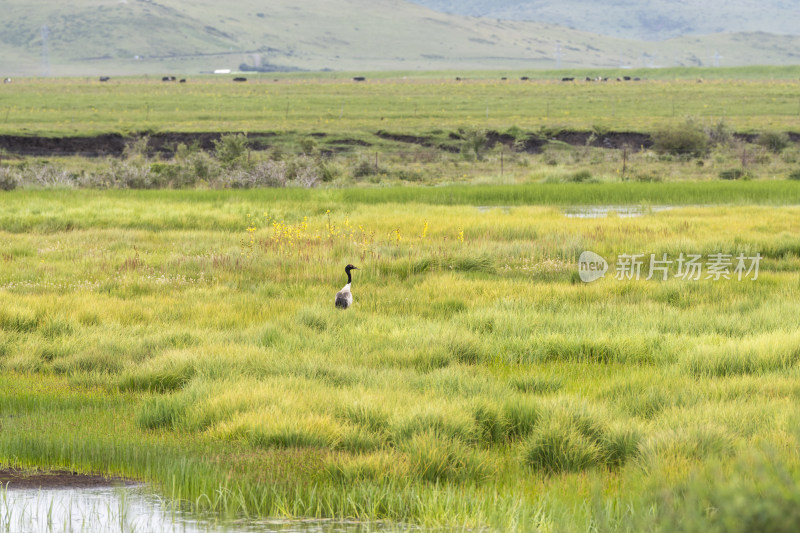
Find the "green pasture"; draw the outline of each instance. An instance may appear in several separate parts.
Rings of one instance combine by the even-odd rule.
[[[374,190],[141,191],[17,190],[0,195],[0,464],[65,468],[129,476],[152,483],[163,496],[228,517],[344,517],[507,531],[792,531],[798,523],[800,360],[800,214],[797,183],[782,181],[691,183],[542,184],[519,187],[459,187]],[[668,280],[615,280],[616,257],[638,253],[677,260],[680,254],[761,256],[758,278],[682,280],[673,269]],[[583,250],[592,250],[612,262],[606,277],[587,285],[579,280],[577,260]],[[584,205],[636,205],[639,216],[566,217],[569,208]],[[344,284],[346,263],[358,265],[353,281],[354,307],[343,312],[333,308],[333,296]]]
[[[248,75],[248,83],[233,83],[230,76],[190,78],[186,84],[160,82],[160,78],[115,78],[103,84],[96,79],[19,79],[0,87],[0,134],[61,136],[169,131],[193,132],[220,131],[363,134],[380,130],[401,134],[449,131],[472,126],[504,131],[512,126],[531,131],[561,129],[649,132],[690,116],[709,125],[723,120],[736,131],[797,130],[800,118],[797,76],[786,78],[788,70],[710,69],[706,80],[703,71],[675,71],[670,79],[656,71],[583,72],[588,76],[612,76],[609,82],[585,82],[581,73],[552,72],[549,79],[521,81],[524,72],[477,73],[473,76],[442,72],[436,77],[375,75],[360,84],[338,74]],[[642,76],[643,81],[617,82],[614,77],[625,75]],[[577,76],[575,83],[558,81],[564,75]]]

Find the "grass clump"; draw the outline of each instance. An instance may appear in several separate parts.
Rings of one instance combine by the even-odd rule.
[[[433,432],[428,431],[415,435],[403,445],[403,450],[407,456],[410,472],[421,480],[432,483],[449,482],[479,481],[487,477],[491,474],[492,469],[485,455],[476,449],[467,446],[459,440],[440,436]]]
[[[551,409],[526,440],[523,447],[523,462],[534,469],[550,474],[579,471],[600,466],[611,468],[619,467],[632,458],[638,456],[641,435],[635,428],[620,424],[613,426],[606,421],[601,413],[589,411],[585,406],[568,402],[561,402],[551,406]]]

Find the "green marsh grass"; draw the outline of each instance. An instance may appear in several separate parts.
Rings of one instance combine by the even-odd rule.
[[[254,78],[250,84],[231,84],[229,79],[199,77],[186,84],[162,84],[159,79],[118,78],[111,85],[81,78],[20,79],[4,88],[0,132],[13,134],[76,135],[165,131],[296,132],[304,137],[313,132],[364,134],[382,130],[405,133],[482,128],[503,131],[513,125],[526,131],[569,129],[597,129],[651,132],[666,123],[692,117],[714,124],[722,117],[737,131],[771,128],[797,117],[797,87],[796,68],[769,70],[750,69],[690,69],[682,72],[650,70],[639,73],[648,79],[635,83],[608,82],[604,83],[560,83],[563,73],[544,73],[549,79],[525,81],[489,79],[486,72],[460,82],[454,79],[460,74],[436,73],[432,79],[417,74],[403,78],[397,72],[361,85],[329,74],[310,81],[302,76],[283,76],[275,83],[273,74]],[[698,84],[697,77],[706,73],[715,78]],[[653,79],[673,75],[676,79]]]
[[[800,392],[796,318],[800,313],[800,219],[791,185],[781,182],[731,183],[726,197],[715,184],[626,184],[589,194],[596,204],[641,202],[642,190],[653,205],[673,204],[665,211],[643,209],[640,217],[568,218],[564,211],[592,184],[565,184],[519,189],[520,200],[502,187],[389,190],[383,200],[369,191],[18,191],[3,195],[0,219],[0,462],[12,465],[58,467],[128,476],[153,483],[160,493],[191,508],[231,517],[347,517],[498,530],[669,530],[682,508],[692,531],[734,516],[759,516],[759,503],[725,516],[706,513],[708,505],[731,493],[766,494],[770,521],[796,497]],[[589,285],[576,280],[577,257],[586,248],[612,260],[621,253],[763,253],[758,280],[618,281],[612,273]],[[354,263],[354,306],[343,313],[333,308],[333,295],[345,283],[343,266]],[[768,453],[773,467],[744,472],[742,459]],[[764,489],[774,478],[785,491]]]

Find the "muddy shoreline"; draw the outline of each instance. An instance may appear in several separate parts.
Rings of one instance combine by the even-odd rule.
[[[10,468],[0,468],[0,484],[9,490],[34,489],[64,489],[87,488],[102,488],[118,486],[131,486],[139,483],[129,479],[92,474],[82,474],[67,470],[26,470]]]

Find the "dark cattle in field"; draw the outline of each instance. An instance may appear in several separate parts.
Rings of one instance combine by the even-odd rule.
[[[507,77],[501,77],[501,81],[506,81],[507,79]]]
[[[573,77],[564,77],[560,80],[563,82],[567,82],[574,81],[575,78]]]
[[[243,77],[237,77],[232,79],[234,80],[232,81],[237,82],[246,82],[247,80],[247,78]]]
[[[103,76],[99,78],[100,83],[101,82],[106,82],[110,80],[110,77],[106,76]]]
[[[186,83],[187,80],[184,78],[185,79],[181,79],[180,78],[179,83]]]
[[[455,79],[456,81],[460,81],[463,79],[460,77],[456,77]]]
[[[353,77],[353,81],[360,82],[366,81],[366,78],[361,76],[356,76],[358,77]]]
[[[519,79],[522,81],[528,81],[530,77],[524,76]]]
[[[629,76],[624,76],[623,79],[625,81],[631,81],[631,77]]]
[[[12,83],[12,79],[10,78],[5,78],[4,81],[4,83],[9,84],[7,83]]]

